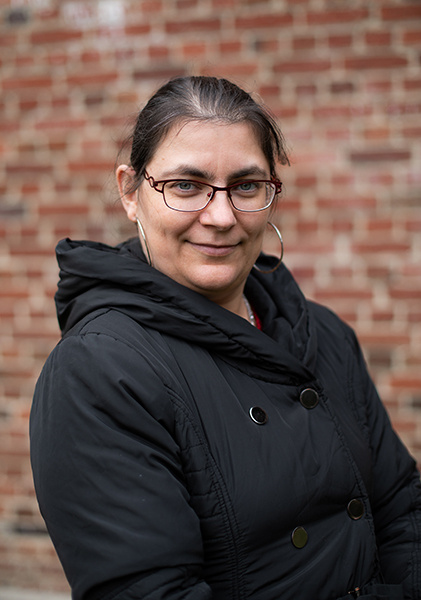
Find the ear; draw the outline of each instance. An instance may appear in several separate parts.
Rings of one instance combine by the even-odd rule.
[[[136,191],[131,193],[127,192],[134,180],[135,172],[133,168],[123,164],[118,167],[116,171],[116,178],[121,201],[128,217],[131,222],[136,222],[137,202],[137,195]]]

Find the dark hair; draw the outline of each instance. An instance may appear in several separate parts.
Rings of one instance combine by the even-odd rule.
[[[132,145],[130,163],[135,172],[132,191],[138,187],[142,180],[146,166],[152,158],[159,144],[174,124],[192,121],[215,121],[231,123],[247,122],[252,126],[261,145],[262,150],[269,163],[271,176],[276,177],[275,166],[277,161],[284,165],[289,163],[283,136],[275,120],[266,108],[256,102],[250,95],[235,84],[225,79],[203,76],[188,76],[174,79],[165,84],[153,95],[139,114],[132,134],[129,139]]]

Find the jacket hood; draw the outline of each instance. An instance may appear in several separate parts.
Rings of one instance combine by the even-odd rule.
[[[63,335],[88,315],[100,309],[113,309],[125,313],[141,325],[207,348],[220,355],[228,362],[249,370],[256,366],[267,371],[288,373],[291,378],[310,378],[316,355],[316,336],[309,317],[307,302],[287,268],[283,265],[273,273],[265,274],[253,269],[248,278],[245,293],[262,321],[263,331],[254,328],[244,319],[217,305],[198,293],[183,286],[147,264],[138,239],[134,238],[114,247],[97,242],[64,240],[57,245],[56,254],[60,269],[60,278],[55,298],[59,324]],[[259,258],[259,266],[266,270],[274,266],[275,258],[262,254]]]

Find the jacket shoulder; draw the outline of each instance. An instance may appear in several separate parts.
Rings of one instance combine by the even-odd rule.
[[[330,341],[333,343],[337,343],[341,341],[345,341],[350,344],[355,352],[359,350],[356,336],[354,330],[332,310],[327,307],[312,301],[308,301],[308,308],[311,321],[316,330],[318,337],[323,336],[325,342]]]

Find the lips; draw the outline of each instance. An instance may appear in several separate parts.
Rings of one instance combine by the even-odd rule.
[[[189,242],[190,245],[198,251],[209,256],[225,256],[231,253],[237,248],[238,244],[226,245],[199,243]]]

